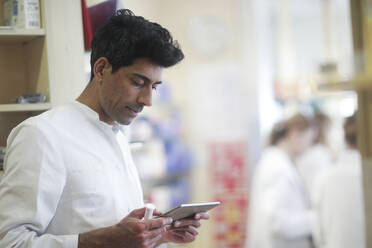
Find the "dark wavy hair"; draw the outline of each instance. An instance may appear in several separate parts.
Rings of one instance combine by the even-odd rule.
[[[357,125],[356,114],[353,115],[348,117],[344,120],[344,126],[343,124],[344,130],[344,138],[348,146],[351,148],[357,149],[358,146],[357,141],[357,135],[358,137],[357,129]]]
[[[288,135],[291,130],[297,129],[301,131],[305,131],[313,126],[312,120],[305,116],[301,114],[295,114],[290,118],[284,121],[275,124],[271,132],[269,139],[269,144],[267,145],[276,145]]]
[[[147,20],[141,16],[136,16],[130,9],[122,9],[117,11],[116,15],[112,16],[108,22],[104,25],[95,33],[92,41],[91,66],[91,80],[94,78],[93,67],[96,61],[101,57],[106,57],[112,66],[112,74],[123,66],[129,66],[138,58],[147,58],[152,62],[165,68],[175,65],[185,57],[176,40],[174,41],[169,31],[158,24]]]
[[[314,130],[316,131],[314,139],[313,144],[326,144],[326,140],[327,132],[329,131],[330,123],[331,125],[331,120],[326,114],[318,112],[314,114],[313,119]]]

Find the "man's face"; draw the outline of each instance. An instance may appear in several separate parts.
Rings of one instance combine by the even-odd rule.
[[[111,123],[115,121],[121,124],[127,125],[142,111],[144,106],[152,106],[152,91],[161,83],[161,79],[163,68],[150,62],[148,59],[140,58],[135,60],[133,64],[129,66],[122,67],[114,73],[111,73],[112,69],[111,65],[105,67],[102,77],[102,79],[99,84],[99,100],[103,113],[101,113],[101,119],[106,122]]]

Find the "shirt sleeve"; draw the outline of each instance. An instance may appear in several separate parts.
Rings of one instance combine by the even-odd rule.
[[[303,197],[293,184],[291,184],[284,173],[274,173],[271,178],[271,184],[267,192],[266,201],[264,205],[267,209],[269,218],[269,225],[273,234],[286,239],[294,239],[312,236],[315,228],[315,214],[312,210],[304,208],[295,210],[288,209],[288,202],[293,202],[293,198]]]
[[[13,130],[8,139],[7,150],[4,161],[4,175],[0,185],[0,248],[12,247],[23,248],[43,248],[47,247],[60,248],[76,248],[78,241],[78,235],[54,235],[46,233],[47,228],[55,213],[65,184],[66,172],[63,166],[60,153],[55,144],[51,141],[53,137],[46,136],[39,127],[32,125],[22,124]]]

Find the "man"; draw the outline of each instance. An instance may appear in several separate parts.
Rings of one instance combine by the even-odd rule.
[[[161,84],[162,69],[178,63],[183,58],[183,54],[167,30],[156,23],[152,23],[128,10],[120,10],[95,35],[92,42],[91,66],[92,70],[91,80],[85,89],[75,102],[53,109],[23,122],[12,131],[8,139],[8,147],[5,159],[5,174],[0,186],[0,247],[67,248],[72,247],[87,248],[154,247],[167,242],[187,243],[193,241],[198,233],[197,229],[200,225],[200,219],[208,219],[209,215],[205,213],[196,214],[194,218],[174,222],[169,218],[142,219],[144,215],[142,192],[136,168],[133,163],[126,136],[120,125],[128,125],[142,110],[145,106],[151,106],[152,91]],[[161,215],[157,210],[154,215]]]

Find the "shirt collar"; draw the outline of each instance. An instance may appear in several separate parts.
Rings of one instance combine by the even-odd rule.
[[[116,132],[120,131],[124,132],[123,125],[120,124],[116,122],[114,122],[113,126],[112,124],[112,129],[114,133],[118,133]]]
[[[87,117],[100,123],[100,124],[112,129],[112,130],[115,134],[119,131],[120,131],[124,132],[123,127],[124,126],[116,122],[112,125],[109,124],[100,120],[99,117],[98,113],[92,109],[88,106],[80,102],[75,100],[73,103],[75,105],[81,110],[82,110]]]
[[[99,117],[98,113],[86,105],[80,102],[75,100],[74,102],[73,100],[73,104],[79,108],[80,110],[84,112],[84,113],[88,118],[100,121],[99,118]]]

